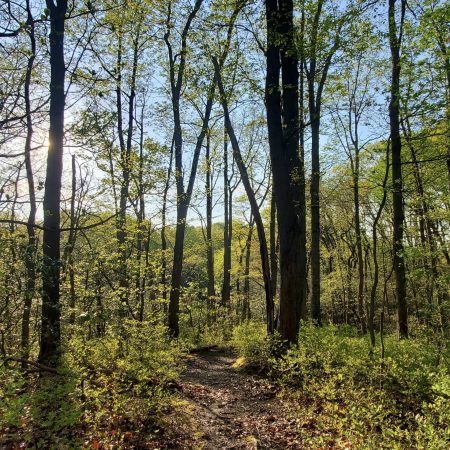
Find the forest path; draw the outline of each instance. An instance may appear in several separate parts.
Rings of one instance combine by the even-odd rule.
[[[236,359],[230,354],[215,349],[188,356],[186,369],[181,377],[182,396],[190,405],[193,424],[198,441],[194,448],[206,450],[233,449],[301,449],[295,418],[291,419],[287,408],[277,396],[277,389],[266,380],[237,371],[232,367]]]

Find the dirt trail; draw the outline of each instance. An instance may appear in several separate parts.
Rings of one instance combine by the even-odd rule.
[[[286,408],[277,397],[276,388],[263,379],[236,371],[232,366],[235,360],[230,354],[212,350],[191,356],[187,362],[187,367],[182,377],[182,394],[191,406],[191,415],[198,440],[194,448],[209,450],[230,449],[301,449],[300,442],[295,419],[291,419]]]

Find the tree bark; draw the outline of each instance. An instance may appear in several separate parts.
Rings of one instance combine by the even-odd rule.
[[[249,321],[251,318],[250,290],[250,273],[251,251],[251,247],[253,231],[253,218],[251,215],[249,222],[249,227],[246,241],[245,250],[245,258],[244,281],[244,286],[243,293],[244,295],[242,313],[242,321]]]
[[[270,227],[269,231],[270,235],[270,262],[271,284],[271,288],[272,300],[275,306],[277,294],[278,265],[278,239],[276,227],[276,205],[274,197],[272,193],[271,201],[270,220]]]
[[[123,129],[122,100],[122,60],[123,56],[122,31],[119,29],[119,39],[117,53],[117,62],[116,66],[117,74],[116,101],[118,134],[120,146],[120,157],[122,169],[122,175],[119,204],[119,212],[116,231],[119,253],[119,271],[118,275],[119,281],[119,311],[120,328],[123,324],[122,319],[128,315],[128,313],[133,314],[129,301],[129,284],[127,262],[128,253],[127,246],[126,212],[129,194],[130,181],[132,169],[131,164],[133,129],[135,110],[136,84],[141,28],[140,30],[141,22],[139,22],[137,29],[136,36],[133,42],[133,52],[132,69],[130,81],[130,93],[128,96],[128,119],[126,137]]]
[[[387,199],[387,192],[386,188],[389,175],[389,158],[390,148],[389,150],[390,143],[388,142],[386,149],[386,169],[382,185],[383,191],[383,195],[382,200],[378,208],[372,227],[372,254],[374,267],[373,280],[370,297],[368,320],[367,324],[370,337],[371,346],[374,347],[376,342],[375,337],[375,328],[374,323],[377,292],[379,281],[378,245],[378,236],[377,227]],[[383,318],[381,318],[381,323],[383,322]],[[384,298],[383,300],[383,306],[384,304]],[[384,305],[383,307],[383,313],[384,311]]]
[[[167,272],[167,246],[166,225],[167,199],[168,193],[170,186],[170,181],[172,170],[174,149],[174,145],[173,140],[170,151],[170,158],[169,163],[163,195],[162,213],[161,214],[162,218],[161,231],[161,242],[162,262],[161,273],[162,295],[165,302],[167,298],[167,282],[166,278]],[[164,308],[168,307],[164,301]]]
[[[397,302],[398,332],[400,338],[408,338],[408,310],[406,292],[406,282],[403,239],[404,231],[403,183],[402,174],[402,158],[401,154],[402,146],[400,132],[400,75],[401,69],[400,54],[404,16],[406,5],[405,0],[401,0],[401,11],[400,28],[398,32],[395,15],[395,8],[396,0],[388,0],[389,41],[391,56],[391,87],[390,92],[391,96],[389,106],[390,133],[392,152],[392,173],[393,195],[393,261],[395,278]]]
[[[264,285],[266,305],[266,316],[267,332],[271,335],[274,331],[274,306],[271,288],[270,260],[264,226],[258,203],[257,204],[255,193],[251,185],[249,177],[231,121],[229,113],[226,95],[222,81],[219,64],[214,58],[214,64],[224,116],[226,130],[232,146],[234,158],[240,174],[250,205],[258,235],[260,253]]]
[[[50,12],[50,60],[51,72],[50,89],[49,142],[44,196],[43,203],[44,217],[42,279],[42,317],[39,362],[50,367],[57,367],[60,359],[60,251],[60,216],[61,184],[63,164],[64,131],[65,83],[64,39],[65,17],[67,9],[67,1],[60,1],[56,4],[51,0],[47,0],[46,5]]]
[[[311,55],[309,69],[308,82],[309,109],[311,132],[311,183],[310,187],[311,207],[311,304],[311,315],[313,320],[319,325],[321,325],[321,310],[320,299],[321,293],[320,280],[321,276],[320,257],[320,161],[319,156],[321,108],[321,95],[315,91],[315,81],[317,68],[316,54],[318,30],[321,13],[323,4],[323,0],[319,0],[314,18],[311,40]]]
[[[27,131],[25,145],[25,164],[28,188],[29,200],[29,212],[27,224],[28,243],[25,254],[26,278],[26,284],[22,317],[21,340],[21,352],[24,359],[29,359],[30,333],[30,318],[32,303],[36,289],[36,267],[37,247],[35,231],[34,224],[35,226],[37,208],[34,177],[31,156],[31,146],[33,134],[33,125],[31,108],[30,87],[36,52],[36,44],[34,19],[31,12],[30,0],[27,0],[27,31],[30,41],[30,55],[27,62],[27,67],[25,76],[24,93]]]
[[[230,191],[229,187],[228,166],[228,140],[226,126],[224,126],[223,145],[223,156],[224,168],[223,172],[224,178],[224,246],[223,269],[222,302],[222,306],[230,306],[231,282],[231,247],[230,224],[230,208],[229,197]]]
[[[367,332],[367,328],[366,311],[364,299],[365,277],[363,251],[361,224],[360,204],[359,193],[360,161],[360,153],[358,131],[358,118],[355,116],[354,125],[354,134],[352,138],[354,150],[354,159],[350,157],[351,162],[353,185],[354,213],[355,227],[357,256],[358,272],[358,313],[360,320],[361,331],[364,336]]]
[[[280,321],[279,328],[282,339],[290,343],[297,343],[300,318],[304,316],[306,307],[306,231],[304,163],[299,150],[299,103],[298,92],[299,86],[298,63],[296,53],[292,48],[294,42],[293,5],[292,0],[281,0],[278,7],[277,0],[266,0],[267,40],[266,60],[267,64],[265,95],[269,141],[273,178],[273,190],[276,204],[280,247]],[[280,74],[282,70],[282,78],[283,96],[280,87]],[[280,45],[280,36],[284,39]]]
[[[67,244],[66,244],[64,261],[67,263],[67,267],[69,274],[69,283],[70,287],[69,290],[70,294],[69,301],[70,312],[69,319],[69,324],[75,324],[75,318],[76,295],[75,286],[75,275],[73,255],[76,237],[76,226],[77,224],[75,207],[77,183],[76,180],[76,160],[75,155],[72,155],[72,186],[70,210],[70,230]]]
[[[208,304],[208,314],[210,314],[214,304],[216,295],[215,290],[214,258],[214,251],[212,233],[212,219],[213,205],[212,201],[213,197],[212,186],[212,170],[210,150],[210,135],[208,131],[207,137],[206,154],[206,168],[205,179],[206,201],[206,230],[207,252],[207,264],[208,284],[207,288]]]

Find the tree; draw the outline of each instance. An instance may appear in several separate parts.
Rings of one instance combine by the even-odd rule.
[[[35,294],[36,286],[36,269],[37,247],[35,228],[37,206],[34,175],[31,158],[33,130],[33,122],[30,91],[36,51],[35,22],[31,10],[30,0],[27,0],[26,4],[27,18],[27,32],[30,42],[30,53],[28,58],[25,76],[24,89],[26,121],[27,130],[25,144],[25,164],[27,179],[30,208],[27,227],[28,239],[25,262],[27,274],[26,286],[22,318],[21,343],[23,357],[28,360],[30,341],[30,319],[32,303]]]
[[[279,328],[282,339],[294,344],[297,340],[300,319],[306,306],[306,226],[304,164],[299,152],[299,106],[298,93],[299,87],[298,60],[294,46],[294,9],[292,0],[283,0],[279,2],[272,0],[266,0],[267,45],[266,56],[267,69],[265,91],[269,143],[273,177],[273,187],[277,211],[277,217],[280,246],[280,319]],[[280,87],[280,72],[283,79]]]
[[[266,303],[266,319],[267,331],[270,335],[274,333],[274,307],[272,291],[269,254],[268,249],[264,226],[260,211],[248,174],[231,121],[229,112],[227,99],[221,76],[219,62],[213,58],[221,101],[224,113],[225,127],[233,149],[234,158],[238,167],[241,177],[251,208],[253,219],[256,225],[259,242]]]
[[[174,250],[168,320],[169,328],[175,338],[179,333],[179,307],[182,269],[183,263],[183,248],[187,215],[193,191],[198,165],[200,153],[207,130],[212,110],[216,85],[216,79],[214,74],[207,90],[207,99],[202,119],[201,128],[196,140],[189,179],[187,189],[185,189],[183,175],[183,135],[180,112],[180,102],[185,73],[187,50],[187,39],[192,22],[196,16],[204,0],[197,0],[185,23],[181,35],[180,61],[177,68],[175,64],[175,57],[170,39],[171,19],[171,4],[169,4],[167,20],[167,29],[164,39],[169,53],[169,74],[172,99],[172,108],[174,124],[173,139],[174,143],[175,175],[177,194],[177,223]],[[226,42],[219,59],[219,66],[222,67],[228,53],[235,20],[243,6],[243,2],[238,2],[234,9],[229,22]]]
[[[398,27],[396,20],[396,0],[388,0],[389,43],[391,55],[391,82],[389,112],[390,131],[392,162],[393,206],[393,262],[396,286],[397,307],[398,315],[398,331],[401,338],[408,338],[408,313],[406,293],[406,281],[403,236],[404,236],[404,217],[403,194],[402,161],[401,151],[402,147],[400,131],[400,84],[401,64],[400,55],[403,33],[403,28],[407,1],[401,0],[400,20]]]
[[[213,195],[213,178],[212,163],[210,139],[210,133],[208,133],[207,138],[205,161],[206,166],[205,175],[206,206],[206,233],[207,255],[208,286],[207,291],[209,309],[212,309],[215,299],[216,294],[215,291],[214,257],[214,255],[212,232]]]
[[[50,89],[49,142],[44,196],[43,203],[44,217],[42,277],[42,309],[41,332],[39,361],[43,364],[56,368],[59,363],[60,351],[61,328],[60,319],[61,315],[60,306],[60,248],[61,238],[60,223],[61,219],[60,212],[64,141],[65,76],[64,43],[65,24],[68,2],[63,0],[56,3],[52,0],[46,0],[46,5],[50,12],[50,58],[51,72]]]

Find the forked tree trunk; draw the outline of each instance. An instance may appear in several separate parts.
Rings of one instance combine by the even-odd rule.
[[[203,117],[201,130],[198,136],[193,155],[191,169],[187,189],[184,188],[183,171],[183,139],[180,114],[180,107],[181,91],[184,80],[184,71],[186,63],[187,47],[187,38],[191,24],[204,0],[196,0],[193,9],[189,15],[181,36],[182,41],[180,54],[175,56],[169,40],[171,25],[171,6],[170,2],[167,23],[167,31],[164,37],[169,53],[169,66],[172,97],[172,107],[174,122],[174,136],[175,176],[177,192],[177,221],[171,286],[168,316],[168,326],[173,337],[179,337],[179,309],[185,233],[187,215],[196,176],[200,153],[209,123],[216,86],[216,78],[212,80],[208,90],[208,96]],[[240,3],[235,8],[229,22],[227,40],[219,62],[220,68],[224,63],[229,50],[234,24],[244,4]],[[179,56],[179,63],[175,64],[177,57]]]

